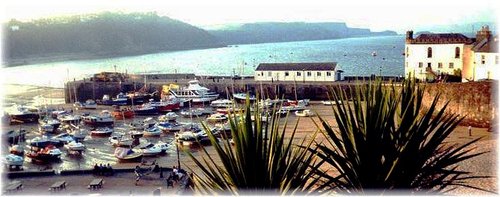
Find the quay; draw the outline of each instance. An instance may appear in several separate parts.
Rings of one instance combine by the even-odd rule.
[[[228,94],[247,92],[253,93],[258,92],[264,92],[265,98],[290,98],[318,100],[328,100],[328,95],[326,94],[332,86],[340,85],[344,87],[355,85],[354,81],[366,81],[376,79],[372,76],[359,76],[355,77],[351,76],[347,76],[341,81],[332,82],[304,81],[258,81],[254,80],[253,76],[235,77],[229,76],[197,76],[193,74],[161,74],[131,75],[115,74],[118,76],[111,76],[106,78],[98,74],[91,78],[70,81],[65,84],[64,90],[66,103],[73,103],[76,101],[84,101],[88,99],[101,99],[105,94],[114,97],[121,92],[125,92],[136,91],[145,87],[144,91],[151,93],[156,91],[161,92],[162,85],[176,84],[182,87],[187,86],[188,81],[196,79],[205,87],[219,94],[221,98],[228,98]],[[397,81],[401,78],[393,76],[383,76],[381,80],[388,81]]]

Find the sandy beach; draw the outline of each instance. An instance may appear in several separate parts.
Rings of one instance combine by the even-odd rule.
[[[475,152],[488,152],[482,155],[465,162],[460,163],[459,168],[470,171],[475,175],[493,176],[493,178],[472,180],[469,184],[492,191],[498,191],[497,178],[497,133],[487,132],[487,128],[473,128],[472,136],[468,135],[467,126],[459,126],[446,140],[449,145],[455,144],[459,145],[480,137],[480,141],[473,145]],[[134,167],[138,163],[119,163],[112,155],[114,149],[105,138],[86,138],[84,143],[88,148],[81,157],[63,156],[61,162],[47,165],[40,165],[25,161],[25,170],[53,169],[57,171],[71,169],[90,169],[96,163],[109,163],[115,168],[123,168]],[[95,177],[91,175],[72,175],[70,176],[53,176],[29,178],[3,179],[3,186],[15,180],[22,181],[26,188],[15,194],[24,195],[34,194],[47,195],[53,195],[47,189],[53,182],[64,179],[69,183],[66,191],[58,193],[63,195],[78,194],[91,194],[96,192],[89,191],[85,186]],[[149,195],[158,187],[162,187],[162,194],[172,194],[173,190],[168,190],[164,181],[153,175],[144,179],[138,186],[134,185],[134,175],[130,173],[121,173],[111,177],[105,177],[105,188],[96,193],[105,194],[127,195],[131,194],[140,195]],[[292,129],[296,121],[299,121],[295,142],[311,135],[316,129],[314,121],[319,122],[318,117],[308,118],[299,118],[291,114],[288,118],[288,128]],[[6,95],[6,100],[17,104],[20,100],[28,102],[40,92],[48,92],[46,88],[37,89],[36,87],[32,87],[25,91],[18,91],[14,94]],[[171,146],[166,155],[154,157],[145,159],[149,162],[156,161],[161,167],[171,167],[177,165],[177,160],[175,146]],[[336,127],[331,107],[322,105],[318,102],[312,102],[309,108],[328,121],[332,126]],[[36,131],[39,124],[32,123],[20,125],[1,125],[4,132],[22,127],[28,131],[27,139],[39,135]],[[189,166],[196,169],[195,165],[187,155],[181,151],[180,155],[181,167]],[[467,188],[460,188],[451,192],[451,194],[488,194],[483,192]],[[50,93],[44,93],[47,98],[59,99],[63,96],[62,89],[54,89],[50,88]],[[161,141],[169,142],[173,140],[174,135],[169,133],[157,138],[146,139],[152,142]],[[98,106],[97,110],[76,110],[78,114],[87,112],[95,114],[103,110],[110,110],[111,106]],[[196,156],[203,155],[198,148],[181,147],[186,151],[190,151]],[[72,104],[59,104],[51,107],[70,109]],[[130,120],[116,122],[114,127],[119,128],[125,123]],[[6,154],[7,145],[3,142],[2,149],[2,155]],[[207,147],[209,154],[215,154],[212,146]],[[324,140],[324,136],[318,134],[316,141]],[[197,122],[203,121],[204,117],[193,120]],[[139,120],[146,117],[135,117]]]

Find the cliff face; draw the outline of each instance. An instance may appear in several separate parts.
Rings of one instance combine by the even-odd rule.
[[[112,56],[117,55],[150,53],[165,50],[176,50],[202,48],[220,46],[214,37],[204,30],[176,20],[159,16],[154,13],[138,13],[126,14],[105,12],[100,14],[75,16],[51,19],[41,19],[29,22],[23,22],[12,20],[4,26],[5,38],[4,59],[8,63],[10,59],[15,59],[66,54],[83,54],[101,56]]]
[[[354,37],[365,36],[397,35],[397,33],[392,31],[376,32],[372,32],[368,29],[360,28],[350,28],[344,23],[329,22],[321,23],[312,23],[294,22],[290,23],[272,22],[262,23],[243,24],[238,27],[235,27],[228,29],[210,30],[208,31],[220,41],[226,44],[248,44],[255,43],[278,42],[314,40],[330,39]]]

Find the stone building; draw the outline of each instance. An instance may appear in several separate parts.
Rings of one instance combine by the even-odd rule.
[[[304,81],[302,82],[311,81],[316,81],[320,82],[325,81],[332,81],[341,80],[341,73],[336,62],[322,62],[318,63],[263,63],[259,64],[255,71],[254,76],[255,81]]]
[[[407,31],[406,35],[405,56],[405,76],[409,77],[410,73],[416,78],[425,81],[429,81],[440,80],[446,76],[453,76],[464,81],[473,81],[483,79],[498,79],[498,75],[493,72],[493,68],[498,68],[498,44],[497,37],[492,36],[487,25],[477,32],[476,38],[469,38],[463,34],[455,33],[421,34],[413,39],[413,31]]]

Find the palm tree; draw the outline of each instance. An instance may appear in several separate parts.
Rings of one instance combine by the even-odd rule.
[[[227,138],[219,143],[218,140],[205,124],[202,124],[221,162],[215,162],[213,156],[209,155],[206,149],[202,147],[205,154],[201,160],[188,153],[192,159],[200,169],[203,174],[198,174],[192,170],[194,177],[194,190],[201,194],[212,194],[253,195],[264,192],[274,194],[291,194],[308,192],[315,182],[312,176],[313,171],[308,168],[316,164],[316,157],[308,151],[313,141],[304,139],[299,145],[306,148],[301,148],[292,144],[297,126],[297,122],[289,139],[285,139],[286,120],[280,133],[279,117],[273,115],[266,124],[262,120],[258,102],[251,104],[247,97],[245,111],[238,114],[229,114],[229,121],[231,128],[231,135],[234,142],[234,147]],[[272,114],[277,114],[274,106]],[[251,106],[256,110],[251,113]],[[315,139],[315,132],[311,139]]]
[[[339,129],[333,129],[325,120],[320,117],[321,122],[327,142],[317,144],[318,150],[309,149],[336,171],[315,171],[325,181],[319,186],[318,190],[357,194],[372,193],[398,192],[421,193],[444,193],[459,186],[480,189],[466,184],[464,180],[478,178],[486,178],[482,176],[473,176],[468,172],[457,169],[458,163],[484,153],[484,152],[472,154],[469,146],[480,139],[476,139],[462,145],[448,145],[444,141],[453,131],[463,118],[458,115],[445,113],[448,102],[440,109],[436,109],[440,94],[436,95],[428,109],[424,109],[423,104],[424,87],[419,86],[409,80],[402,83],[400,88],[394,85],[385,86],[380,81],[357,87],[350,91],[352,97],[352,104],[348,103],[345,97],[346,92],[339,89],[332,90],[334,100],[342,100],[341,104],[333,105],[334,116]]]

